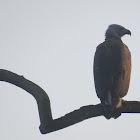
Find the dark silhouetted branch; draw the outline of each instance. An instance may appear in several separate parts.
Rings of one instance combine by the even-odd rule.
[[[59,130],[67,127],[82,121],[90,118],[100,116],[104,116],[104,112],[101,105],[102,104],[84,106],[79,109],[76,110],[67,114],[64,116],[57,119],[53,119],[52,116],[49,98],[45,91],[40,87],[34,83],[28,80],[23,77],[9,71],[0,69],[0,81],[4,81],[15,85],[25,90],[31,94],[32,95],[33,95],[37,102],[38,106],[39,114],[41,123],[39,128],[42,134],[44,134]],[[123,101],[122,106],[122,113],[140,113],[140,102],[136,101]]]

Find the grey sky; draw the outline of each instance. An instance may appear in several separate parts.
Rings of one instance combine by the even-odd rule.
[[[0,0],[0,49],[1,47],[0,63],[1,69],[6,69],[21,75],[41,86],[49,95],[51,102],[53,117],[57,118],[62,116],[69,112],[79,108],[85,105],[100,103],[96,95],[94,87],[93,76],[93,59],[96,46],[100,43],[104,41],[104,35],[107,28],[111,23],[119,24],[129,29],[132,33],[131,37],[127,36],[123,37],[123,42],[128,45],[132,55],[132,68],[131,83],[129,92],[125,99],[130,100],[140,100],[139,90],[140,92],[140,74],[139,76],[140,67],[139,63],[140,59],[139,51],[140,31],[140,21],[139,17],[140,11],[140,4],[139,0],[116,0],[105,0],[107,1],[99,0],[35,0]],[[118,138],[133,139],[138,139],[139,135],[139,126],[138,122],[140,121],[139,115],[129,114],[123,114],[120,118],[116,119],[107,120],[103,117],[99,117],[90,119],[62,130],[45,135],[41,135],[38,128],[40,123],[36,102],[32,96],[18,87],[11,85],[7,83],[1,82],[0,87],[0,108],[1,112],[0,119],[0,140],[23,140],[27,139],[42,140],[51,140],[55,139],[68,140],[74,139],[86,140],[100,139],[117,140]]]

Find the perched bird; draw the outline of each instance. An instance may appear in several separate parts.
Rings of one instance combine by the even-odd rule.
[[[116,24],[111,24],[108,28],[105,34],[105,41],[97,46],[94,58],[94,77],[95,87],[98,98],[100,98],[101,102],[102,105],[105,112],[105,116],[107,119],[112,118],[116,118],[120,116],[121,114],[122,99],[121,98],[125,96],[127,94],[129,86],[130,81],[131,67],[131,55],[129,50],[127,46],[122,42],[121,37],[122,37],[126,34],[131,35],[131,32],[127,29],[121,26]]]

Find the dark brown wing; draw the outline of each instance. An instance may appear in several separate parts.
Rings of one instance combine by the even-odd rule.
[[[94,79],[96,92],[98,97],[101,98],[105,98],[106,94],[107,94],[107,90],[111,88],[112,86],[112,73],[113,75],[112,70],[112,53],[110,49],[110,47],[109,49],[107,45],[105,42],[103,43],[98,46],[97,47],[94,58]]]

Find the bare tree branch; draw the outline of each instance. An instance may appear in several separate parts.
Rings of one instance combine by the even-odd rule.
[[[4,81],[15,85],[25,90],[32,95],[33,95],[37,102],[38,106],[39,113],[41,125],[40,126],[40,131],[44,130],[44,127],[48,126],[49,128],[49,126],[53,120],[52,117],[51,109],[50,105],[50,101],[48,96],[44,90],[40,87],[34,83],[26,79],[22,76],[20,76],[16,74],[9,71],[0,69],[0,81]]]
[[[25,90],[31,94],[32,95],[33,95],[37,102],[38,106],[39,114],[41,123],[39,128],[42,134],[44,134],[59,130],[67,127],[82,121],[90,118],[100,116],[104,116],[104,112],[102,107],[101,104],[84,106],[79,109],[76,110],[67,114],[64,116],[57,119],[53,119],[52,116],[49,98],[45,91],[40,87],[34,83],[28,80],[23,77],[9,71],[0,69],[0,81],[4,81],[15,85]],[[123,101],[122,106],[122,113],[140,113],[140,102],[136,101]]]

